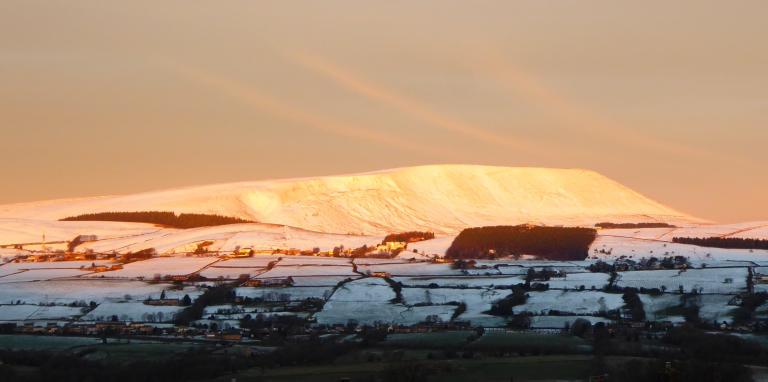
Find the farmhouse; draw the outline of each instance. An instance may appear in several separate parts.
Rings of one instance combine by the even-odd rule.
[[[181,305],[181,303],[179,299],[171,299],[165,298],[167,299],[161,299],[145,300],[144,303],[145,305],[158,306],[177,306]]]
[[[289,276],[287,277],[282,277],[259,279],[251,279],[245,282],[243,286],[254,287],[290,287],[294,285],[294,281],[293,277]]]

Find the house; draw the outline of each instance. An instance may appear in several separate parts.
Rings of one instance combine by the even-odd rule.
[[[391,278],[392,275],[388,272],[379,271],[375,272],[371,272],[370,275],[371,277],[386,278]]]
[[[286,277],[281,277],[258,279],[251,279],[245,282],[243,286],[256,287],[289,287],[294,285],[293,277],[290,276]]]
[[[81,243],[89,242],[98,240],[98,236],[96,235],[79,235],[75,237],[73,241],[77,241]]]
[[[169,299],[165,299],[149,300],[145,300],[144,303],[145,305],[156,306],[177,306],[181,305],[181,303],[179,299]]]
[[[99,265],[93,265],[89,267],[85,268],[82,269],[86,271],[97,272],[104,272],[118,270],[123,268],[121,264],[109,265],[101,264]]]
[[[248,247],[244,248],[239,248],[238,246],[232,254],[226,256],[226,257],[237,258],[248,257],[252,256],[255,252],[252,248]]]

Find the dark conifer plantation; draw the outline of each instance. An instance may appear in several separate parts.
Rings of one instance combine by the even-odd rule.
[[[630,223],[620,223],[603,222],[595,224],[595,227],[599,228],[610,229],[621,229],[644,228],[675,228],[676,226],[661,222],[652,222]]]
[[[253,223],[253,221],[246,220],[238,218],[212,214],[183,213],[178,215],[173,212],[161,211],[140,211],[136,212],[107,212],[86,214],[63,218],[61,221],[103,221],[126,222],[149,223],[168,227],[179,228],[190,228],[231,224],[246,223]]]
[[[741,238],[733,238],[711,237],[702,238],[690,237],[674,237],[672,242],[684,244],[689,244],[707,247],[739,249],[768,249],[768,240]]]
[[[548,227],[540,226],[521,225],[517,226],[499,226],[472,228],[463,230],[456,238],[446,253],[447,258],[492,258],[506,256],[532,255],[551,260],[584,260],[588,255],[589,246],[596,239],[596,230],[591,228],[569,227]]]

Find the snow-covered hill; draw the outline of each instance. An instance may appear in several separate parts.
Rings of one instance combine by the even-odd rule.
[[[181,212],[213,213],[250,219],[260,222],[290,226],[324,233],[377,235],[412,230],[429,230],[441,234],[453,234],[467,227],[503,224],[535,223],[576,225],[607,221],[621,222],[660,221],[682,224],[688,224],[700,221],[654,201],[595,172],[577,169],[520,168],[467,165],[435,165],[404,168],[352,175],[234,183],[176,189],[128,195],[60,200],[6,205],[0,206],[0,217],[39,220],[54,220],[69,216],[95,212],[159,210]]]

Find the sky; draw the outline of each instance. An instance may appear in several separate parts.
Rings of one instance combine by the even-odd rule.
[[[208,183],[350,173],[423,164],[453,163],[593,169],[679,211],[718,222],[768,220],[768,185],[766,144],[768,140],[768,2],[691,0],[627,2],[586,0],[478,1],[423,0],[419,1],[208,1],[2,0],[0,10],[0,204],[56,198],[129,193]]]

